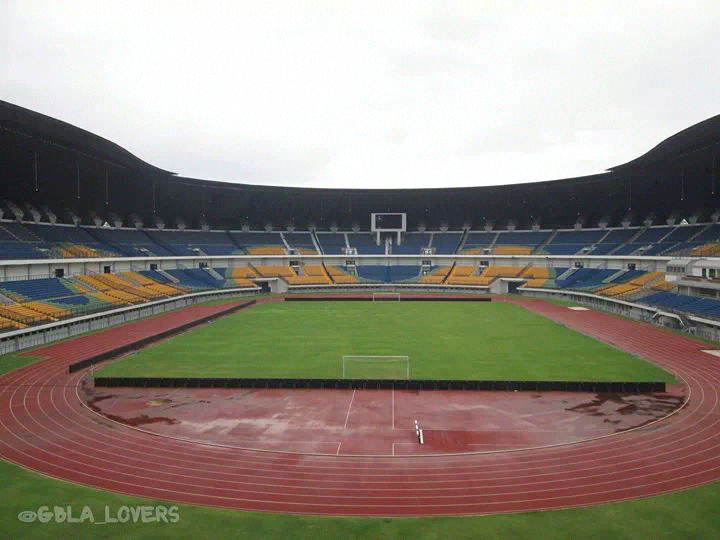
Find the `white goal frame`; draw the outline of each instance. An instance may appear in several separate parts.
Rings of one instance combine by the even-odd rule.
[[[342,355],[342,378],[345,379],[347,371],[346,366],[348,362],[369,363],[383,364],[394,363],[405,363],[405,376],[407,380],[410,380],[410,369],[409,356],[399,355],[401,356],[388,356],[376,355],[372,356],[364,355]]]
[[[382,298],[397,297],[397,301],[401,301],[401,297],[399,292],[372,292],[372,301],[375,302],[378,298]]]

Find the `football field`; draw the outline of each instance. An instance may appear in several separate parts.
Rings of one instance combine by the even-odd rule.
[[[290,378],[342,378],[342,356],[408,356],[411,379],[607,381],[653,381],[674,382],[672,375],[649,363],[512,304],[500,302],[404,302],[326,301],[320,302],[274,302],[260,304],[153,345],[95,370],[99,376]],[[372,378],[386,377],[388,366],[368,364],[360,368],[356,365],[345,375]],[[404,378],[406,368],[404,364],[394,367],[398,378]]]

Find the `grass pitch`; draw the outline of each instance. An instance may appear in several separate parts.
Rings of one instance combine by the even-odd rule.
[[[307,303],[274,303],[260,304],[152,346],[97,370],[98,376],[341,378],[343,355],[405,355],[410,357],[411,378],[420,379],[633,381],[653,381],[676,382],[670,374],[651,364],[517,306],[503,303],[437,302],[352,302],[328,301]],[[372,378],[372,372],[365,368],[363,376]]]
[[[715,540],[720,537],[720,515],[717,511],[717,502],[720,498],[720,484],[713,484],[686,491],[642,499],[585,508],[516,514],[466,517],[400,518],[326,517],[257,513],[177,504],[179,521],[175,523],[114,523],[99,526],[91,522],[73,523],[54,521],[25,523],[19,519],[20,512],[37,511],[41,506],[70,508],[77,519],[84,506],[88,506],[99,522],[108,506],[111,515],[123,506],[156,505],[172,506],[172,503],[105,492],[41,476],[0,460],[0,476],[3,480],[2,494],[4,503],[0,507],[0,537],[45,540],[61,538],[84,539],[136,539],[237,538],[299,540],[311,538],[315,540],[361,540],[400,539],[433,540],[448,538],[463,540],[518,538],[538,540],[587,539],[670,540],[684,539]]]

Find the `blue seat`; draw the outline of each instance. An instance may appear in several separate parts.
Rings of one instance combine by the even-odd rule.
[[[29,299],[36,300],[43,300],[72,295],[75,291],[71,291],[57,278],[45,278],[41,279],[32,279],[28,280],[0,282],[0,290],[2,290],[21,295]]]
[[[322,250],[325,254],[342,254],[342,249],[346,247],[345,238],[344,234],[340,233],[318,233],[316,235]]]
[[[435,248],[435,254],[445,254],[443,255],[453,254],[457,251],[462,237],[462,233],[456,232],[438,232],[433,235],[432,247]]]
[[[390,282],[390,267],[383,265],[363,265],[357,267],[357,274],[359,278],[371,281],[382,282]]]
[[[385,254],[385,247],[384,242],[377,246],[375,236],[370,233],[348,233],[347,235],[350,246],[356,248],[358,254]]]
[[[420,267],[416,265],[398,265],[396,266],[390,266],[389,281],[392,282],[405,281],[417,278],[420,272]]]

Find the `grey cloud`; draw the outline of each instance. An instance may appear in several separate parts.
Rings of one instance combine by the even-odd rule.
[[[70,0],[8,0],[0,10],[0,98],[72,123],[118,143],[148,162],[184,175],[218,180],[267,184],[366,187],[490,184],[549,179],[547,175],[567,176],[594,173],[636,157],[667,136],[718,112],[720,81],[720,4],[709,0],[697,4],[611,1],[558,4],[522,3],[432,2],[402,7],[400,2],[381,2],[382,9],[352,2],[325,7],[288,0],[271,8],[262,3],[220,0],[208,8],[157,0],[122,0],[95,6]]]
[[[482,74],[482,63],[478,59],[470,55],[463,55],[455,53],[434,51],[416,51],[391,54],[388,64],[390,73],[396,75],[404,75],[409,76],[439,73],[452,74],[461,74],[465,76],[474,76]]]

